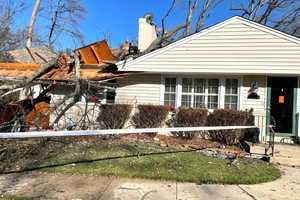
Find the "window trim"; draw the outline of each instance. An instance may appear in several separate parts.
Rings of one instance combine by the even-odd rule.
[[[202,79],[217,79],[219,80],[218,99],[218,108],[222,109],[223,108],[225,107],[225,98],[226,88],[225,83],[226,83],[225,79],[237,79],[238,81],[238,97],[237,110],[241,109],[242,96],[242,92],[243,84],[242,85],[243,80],[243,76],[222,76],[206,75],[200,74],[202,75],[176,75],[168,74],[166,75],[161,75],[160,94],[160,104],[164,106],[164,103],[165,81],[166,78],[176,78],[176,84],[175,107],[178,108],[181,106],[182,90],[182,80],[183,78]],[[207,101],[207,94],[205,91],[205,101]],[[210,112],[214,110],[212,109],[208,109]]]
[[[239,79],[233,78],[226,78],[224,79],[225,83],[225,87],[224,100],[224,107],[225,109],[226,101],[225,103],[226,99],[226,96],[233,97],[237,97],[236,108],[238,111],[239,107],[239,99],[240,95],[239,95],[240,93],[239,92],[240,82],[239,84]],[[237,80],[237,92],[236,94],[230,93],[226,93],[226,80]],[[230,104],[232,104],[231,102]]]
[[[160,92],[160,105],[164,105],[165,99],[164,100],[165,90],[165,80],[168,78],[175,78],[176,80],[175,95],[175,105],[176,109],[178,107],[177,104],[178,106],[177,101],[177,96],[179,96],[178,93],[178,80],[177,76],[173,76],[171,75],[169,76],[161,76]]]

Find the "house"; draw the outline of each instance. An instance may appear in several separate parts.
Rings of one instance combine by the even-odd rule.
[[[299,128],[300,95],[299,88],[300,66],[300,39],[276,30],[245,19],[240,17],[233,17],[223,22],[144,55],[137,58],[131,58],[117,63],[119,70],[137,74],[119,80],[115,98],[117,103],[169,105],[176,107],[182,106],[187,107],[207,108],[211,111],[218,108],[225,108],[241,110],[254,109],[255,121],[261,132],[260,140],[265,141],[269,132],[268,123],[276,121],[276,140],[299,137]],[[139,43],[144,50],[155,38],[155,34],[150,34],[154,27],[145,20],[140,18],[140,33],[149,32],[145,37],[139,34]]]
[[[22,95],[22,91],[20,100],[28,99],[28,96],[33,97],[35,99],[39,97],[45,88],[52,87],[49,93],[51,96],[50,109],[61,109],[54,106],[62,101],[66,95],[69,95],[74,92],[76,80],[75,75],[75,67],[74,60],[66,54],[63,54],[59,56],[44,48],[33,48],[29,50],[23,49],[9,52],[14,58],[16,62],[10,63],[0,63],[0,80],[12,79],[21,81],[37,72],[42,65],[54,59],[58,59],[58,66],[53,66],[45,73],[33,81],[30,95]],[[114,94],[114,89],[115,85],[114,80],[128,75],[123,72],[118,72],[115,64],[117,61],[113,55],[106,41],[101,41],[73,50],[78,55],[80,63],[80,67],[79,71],[81,83],[81,88],[84,93],[77,103],[65,114],[66,119],[62,120],[60,126],[64,126],[71,121],[75,124],[83,118],[87,108],[93,109],[93,117],[88,112],[91,121],[95,121],[98,113],[95,102],[107,103],[114,100]],[[57,112],[53,112],[50,116],[50,122],[53,122],[57,116]],[[30,119],[35,119],[36,113],[30,113]],[[46,106],[42,105],[43,113]]]

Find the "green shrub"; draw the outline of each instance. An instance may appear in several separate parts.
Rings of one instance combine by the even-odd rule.
[[[138,112],[133,115],[132,120],[133,125],[137,128],[156,128],[161,127],[164,122],[165,121],[170,110],[169,107],[165,106],[145,105],[139,105],[138,108]]]
[[[239,111],[227,109],[217,109],[219,110],[215,110],[211,113],[210,114],[207,119],[207,125],[210,126],[250,126],[254,125],[254,121],[253,110],[245,111]],[[226,145],[233,145],[238,143],[244,140],[248,130],[242,130],[238,129],[240,130],[229,130],[211,131],[210,130],[209,135],[212,139],[213,140],[217,141]]]
[[[101,107],[101,111],[97,119],[97,120],[100,124],[101,128],[108,129],[119,129],[123,128],[125,124],[128,120],[129,119],[132,108],[130,105],[120,104],[115,104],[113,105],[102,105]]]
[[[176,127],[198,127],[205,126],[207,119],[208,111],[207,109],[197,108],[179,108],[174,117],[169,121],[169,126]],[[195,136],[197,132],[191,132],[185,131],[183,132],[175,132],[173,133],[175,136],[187,139],[191,139]],[[197,133],[201,133],[203,132],[199,132]]]

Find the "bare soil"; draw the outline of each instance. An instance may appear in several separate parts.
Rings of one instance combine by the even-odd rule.
[[[145,143],[154,143],[164,147],[168,147],[182,149],[192,149],[213,148],[220,148],[223,146],[222,145],[216,142],[198,137],[196,137],[192,139],[186,139],[178,137],[169,136],[163,135],[157,135],[154,137],[144,134],[129,134],[127,135],[122,136],[123,141],[124,140],[133,141],[141,141]]]

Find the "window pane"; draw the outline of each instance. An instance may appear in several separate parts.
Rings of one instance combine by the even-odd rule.
[[[176,78],[166,78],[165,81],[165,92],[176,92]]]
[[[206,81],[203,79],[195,79],[194,82],[194,87],[195,93],[205,93],[205,89]]]
[[[192,91],[192,79],[190,78],[183,78],[182,81],[182,92],[185,93],[191,93]]]
[[[173,94],[165,94],[164,97],[164,105],[175,106],[175,96],[177,95]]]
[[[218,96],[208,96],[208,107],[207,105],[208,109],[217,109],[218,107]]]
[[[204,108],[205,106],[205,96],[201,95],[196,95],[198,96],[194,96],[194,107],[199,108]]]
[[[236,79],[226,79],[226,84],[225,82],[226,90],[226,94],[238,94],[238,80]]]
[[[191,103],[192,97],[191,95],[182,95],[182,97],[181,106],[186,107],[191,107]]]
[[[219,80],[217,79],[208,79],[208,93],[211,94],[218,94],[219,82]]]
[[[237,109],[238,101],[238,97],[236,96],[225,96],[225,108],[229,109],[233,109],[235,110]]]

